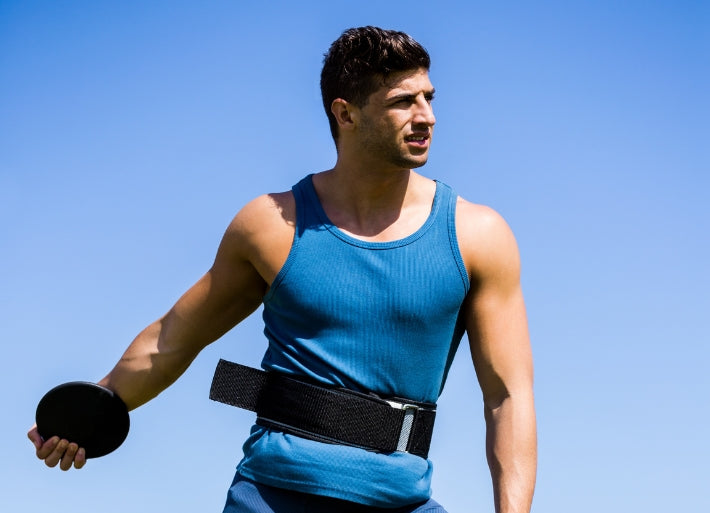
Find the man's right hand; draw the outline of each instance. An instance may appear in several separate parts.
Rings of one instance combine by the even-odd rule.
[[[38,432],[36,424],[28,432],[28,437],[35,447],[37,457],[45,462],[48,467],[55,467],[58,463],[61,470],[66,471],[70,469],[73,465],[75,469],[80,469],[86,464],[85,450],[76,444],[55,436],[45,441]]]

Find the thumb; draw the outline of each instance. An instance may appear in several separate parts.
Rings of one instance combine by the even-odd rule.
[[[41,448],[43,443],[43,440],[37,429],[36,424],[28,431],[27,435],[29,439],[33,444],[38,451]]]

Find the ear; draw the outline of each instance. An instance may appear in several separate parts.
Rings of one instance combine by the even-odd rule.
[[[336,98],[331,105],[331,112],[337,122],[341,132],[351,130],[357,121],[358,117],[357,108],[352,104],[341,98]]]

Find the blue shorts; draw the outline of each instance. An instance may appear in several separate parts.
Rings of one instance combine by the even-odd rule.
[[[244,478],[237,473],[229,492],[223,513],[370,513],[446,513],[445,509],[432,499],[422,503],[396,508],[379,508],[337,499],[267,486]]]

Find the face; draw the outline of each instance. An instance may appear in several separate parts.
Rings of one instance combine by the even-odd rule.
[[[434,89],[429,79],[427,71],[421,70],[397,73],[390,76],[386,84],[370,96],[367,103],[358,110],[356,134],[363,154],[398,168],[409,169],[423,166],[427,161],[435,120],[431,104],[434,96]]]

